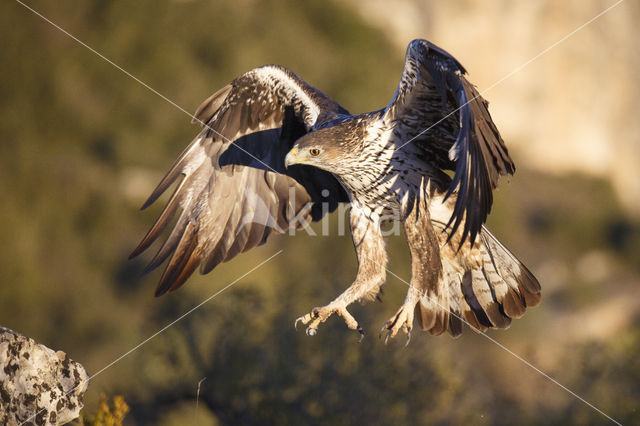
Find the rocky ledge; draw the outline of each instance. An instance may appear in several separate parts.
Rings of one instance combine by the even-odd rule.
[[[0,424],[7,425],[35,424],[40,425],[55,425],[65,423],[77,418],[83,405],[83,395],[87,388],[89,379],[84,367],[71,359],[62,351],[54,351],[43,345],[39,344],[32,339],[0,326]]]

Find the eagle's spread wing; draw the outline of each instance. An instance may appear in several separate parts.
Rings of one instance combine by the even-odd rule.
[[[415,40],[408,45],[403,73],[394,98],[384,111],[384,119],[395,123],[395,136],[399,145],[413,143],[425,152],[425,158],[441,169],[456,170],[446,197],[458,191],[454,211],[446,227],[452,226],[449,236],[454,235],[460,223],[464,220],[462,244],[468,236],[472,245],[492,206],[492,190],[497,186],[499,175],[514,174],[515,167],[488,111],[488,102],[481,97],[475,88],[464,76],[466,72],[460,63],[447,52],[425,40]],[[457,134],[456,140],[451,136]]]
[[[154,202],[180,175],[184,176],[155,223],[132,254],[131,258],[145,250],[163,231],[180,208],[181,212],[168,237],[146,269],[152,270],[171,257],[157,287],[156,295],[175,290],[200,266],[201,273],[207,273],[220,263],[265,242],[272,228],[283,230],[307,223],[309,219],[318,220],[323,215],[322,203],[328,203],[331,212],[341,201],[349,201],[343,188],[330,173],[307,166],[295,166],[285,170],[284,158],[296,139],[320,125],[347,112],[332,100],[283,67],[265,66],[245,73],[204,101],[195,113],[195,120],[206,126],[181,155],[147,200],[143,208]]]

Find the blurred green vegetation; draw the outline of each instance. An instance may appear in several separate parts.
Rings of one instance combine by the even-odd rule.
[[[127,262],[127,256],[159,212],[162,202],[142,214],[138,209],[148,192],[197,131],[189,117],[18,4],[10,1],[0,3],[0,137],[0,242],[0,323],[68,354],[95,374],[86,396],[87,412],[98,412],[100,394],[122,395],[132,409],[124,424],[218,424],[463,424],[603,424],[603,417],[483,337],[468,330],[457,340],[415,332],[411,344],[403,350],[403,338],[386,346],[376,337],[380,325],[395,312],[406,291],[404,283],[390,276],[382,302],[353,307],[352,312],[368,333],[363,343],[337,319],[331,319],[313,339],[293,327],[294,318],[329,301],[349,284],[356,270],[351,237],[273,236],[268,244],[219,267],[208,276],[194,276],[181,291],[156,299],[152,297],[159,272],[142,275],[145,258]],[[556,177],[520,169],[514,179],[499,188],[489,226],[541,279],[544,301],[506,331],[489,334],[619,421],[629,424],[639,422],[640,381],[638,311],[640,230],[638,220],[624,215],[608,183],[583,176]],[[385,106],[396,87],[404,52],[393,49],[383,36],[363,23],[344,5],[331,2],[257,1],[244,0],[236,2],[176,1],[28,2],[37,10],[190,112],[199,102],[240,73],[268,62],[285,65],[356,113]],[[282,254],[108,369],[103,367],[280,249]],[[390,237],[391,270],[408,280],[410,271],[403,239]],[[204,378],[197,403],[198,382]]]

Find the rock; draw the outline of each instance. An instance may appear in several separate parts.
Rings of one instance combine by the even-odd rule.
[[[35,424],[40,425],[54,425],[66,423],[78,417],[83,404],[83,395],[87,388],[89,378],[83,366],[73,361],[62,351],[55,352],[27,337],[8,329],[0,327],[0,424],[7,425]]]

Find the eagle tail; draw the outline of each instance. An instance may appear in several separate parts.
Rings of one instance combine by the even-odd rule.
[[[512,319],[521,317],[527,308],[538,304],[541,297],[541,288],[539,282],[527,268],[483,226],[480,233],[480,240],[471,248],[466,244],[460,252],[453,241],[446,242],[446,234],[441,232],[441,257],[451,261],[443,261],[443,272],[437,285],[427,291],[421,298],[415,309],[415,316],[421,328],[436,336],[446,331],[455,337],[461,334],[463,322],[478,331],[485,331],[489,328],[509,328]]]

